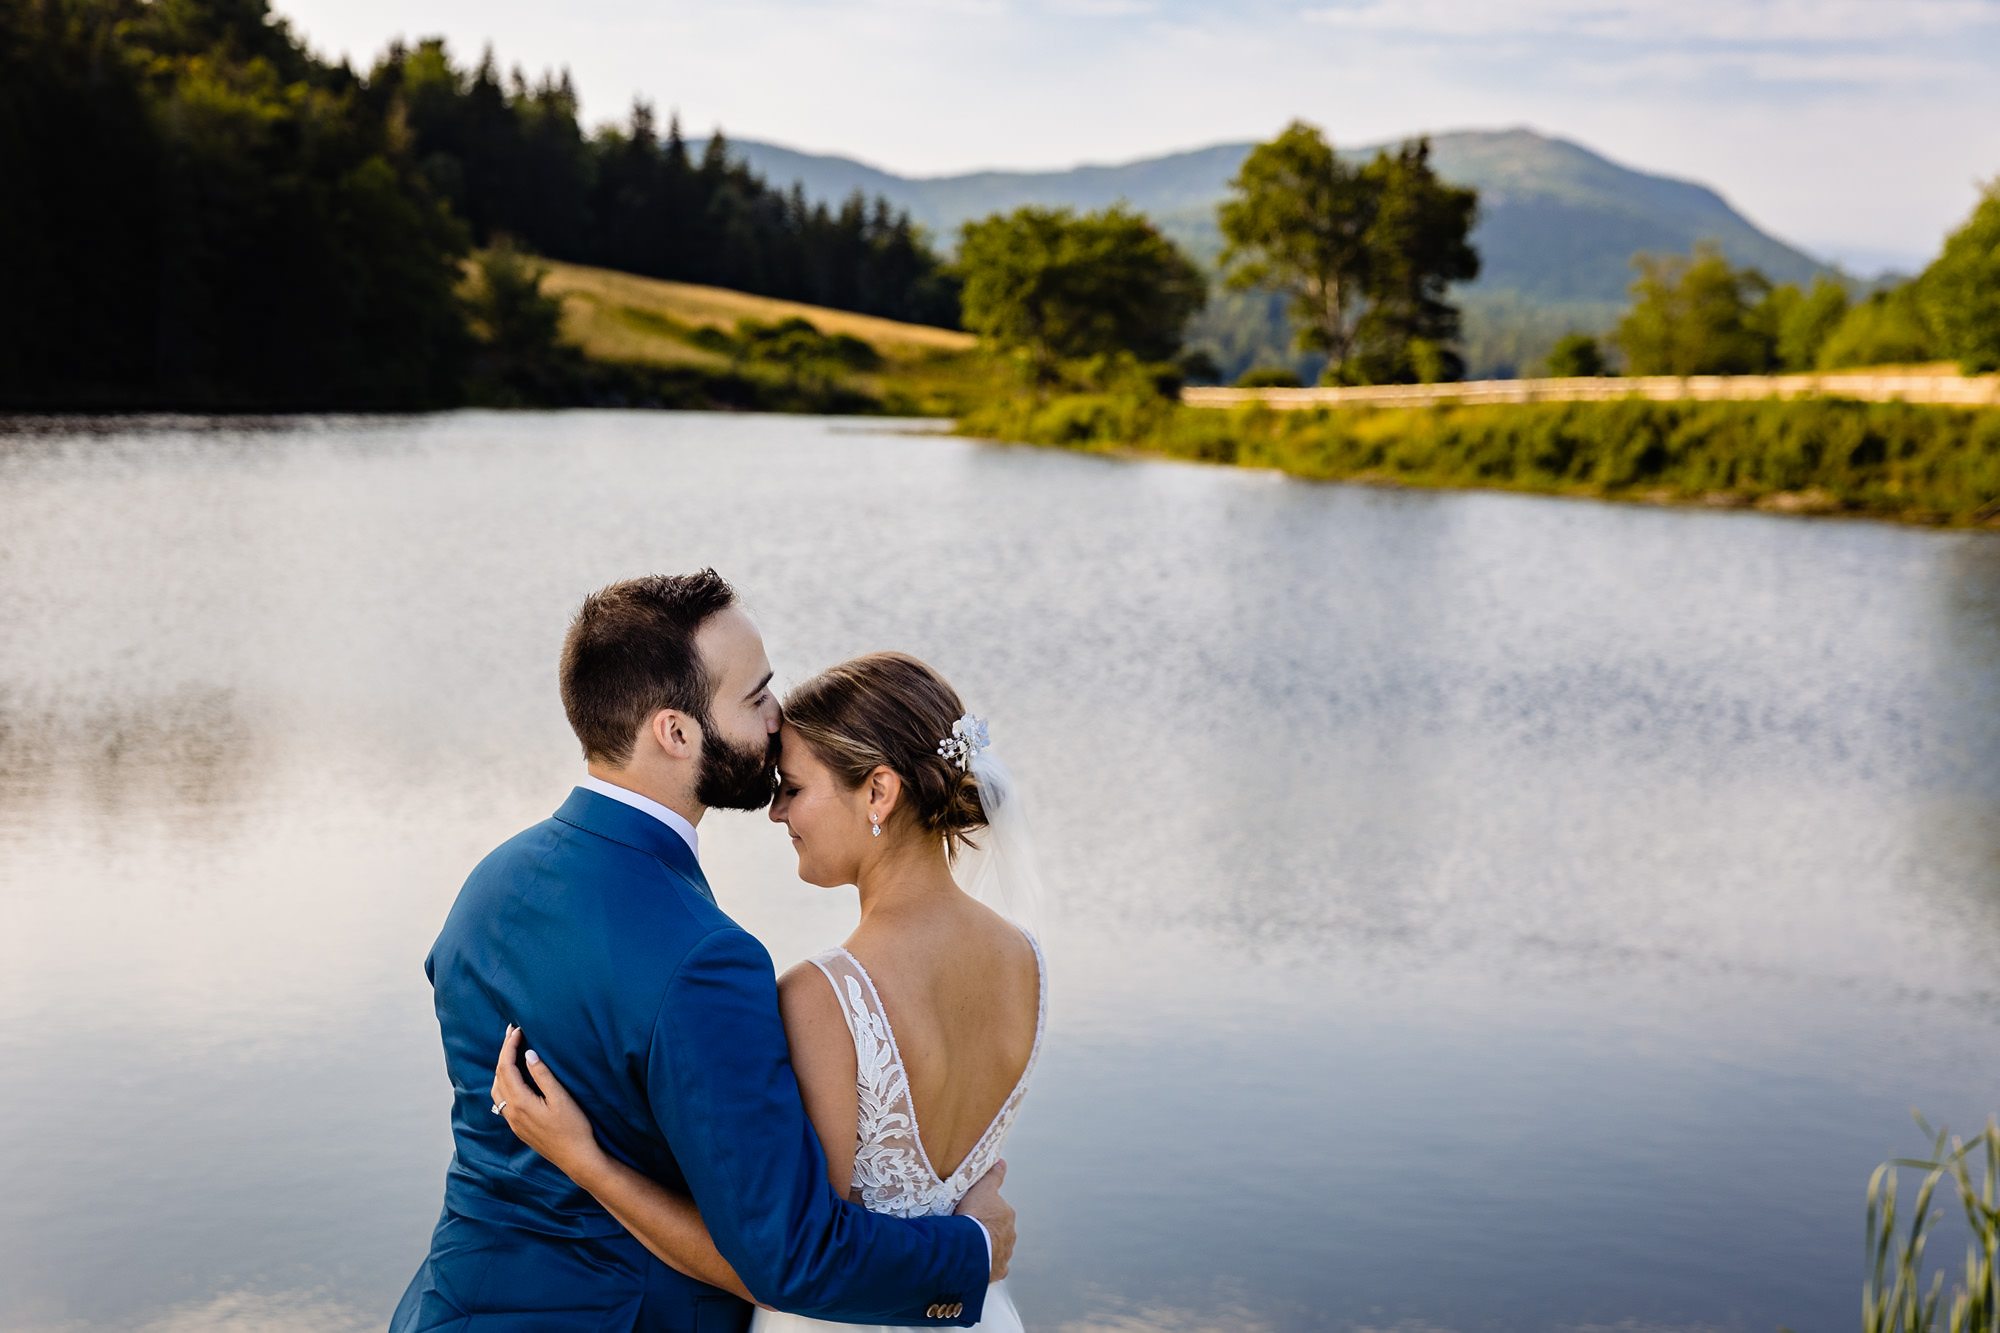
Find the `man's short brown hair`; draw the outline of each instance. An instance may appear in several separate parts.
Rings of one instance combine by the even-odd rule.
[[[621,766],[630,760],[638,732],[656,712],[669,708],[688,714],[707,729],[714,687],[698,654],[694,638],[707,618],[737,603],[734,590],[712,567],[690,575],[657,575],[614,583],[587,596],[566,634],[560,666],[560,686],[565,712],[587,760]]]

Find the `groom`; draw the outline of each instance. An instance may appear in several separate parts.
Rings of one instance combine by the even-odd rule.
[[[619,582],[587,597],[564,641],[561,698],[590,772],[552,818],[503,843],[470,874],[426,963],[454,1093],[454,1154],[429,1255],[394,1313],[391,1330],[734,1332],[747,1327],[750,1305],[661,1264],[586,1193],[515,1138],[487,1095],[506,1025],[517,1022],[554,1061],[611,1154],[695,1201],[720,1253],[762,1303],[840,1322],[934,1326],[977,1323],[989,1281],[1004,1275],[1013,1245],[1013,1210],[986,1191],[970,1215],[906,1220],[867,1212],[836,1195],[790,1068],[771,961],[763,948],[718,908],[698,862],[696,826],[707,808],[760,809],[772,796],[780,714],[761,637],[722,577],[707,571]]]

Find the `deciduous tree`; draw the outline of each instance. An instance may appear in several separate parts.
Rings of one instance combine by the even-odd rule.
[[[1914,282],[1907,282],[1891,290],[1875,292],[1866,300],[1852,306],[1822,344],[1815,364],[1818,370],[1923,363],[1937,359],[1939,346]]]
[[[1428,140],[1417,139],[1358,168],[1344,161],[1316,128],[1296,121],[1274,140],[1256,147],[1246,158],[1217,217],[1227,243],[1222,259],[1229,285],[1277,290],[1289,297],[1301,347],[1327,353],[1329,377],[1354,383],[1458,378],[1464,366],[1451,345],[1459,335],[1459,313],[1445,298],[1451,283],[1476,277],[1480,260],[1468,240],[1477,212],[1477,192],[1442,183],[1430,165]]]
[[[1613,335],[1626,356],[1628,372],[1635,375],[1758,374],[1769,368],[1773,350],[1772,335],[1759,327],[1752,311],[1771,289],[1767,280],[1753,269],[1735,270],[1714,245],[1701,245],[1692,256],[1642,254],[1633,259],[1640,276],[1632,285],[1633,304]]]
[[[1920,300],[1946,354],[1956,358],[1965,374],[1982,373],[2000,369],[2000,180],[1989,184],[1970,218],[1947,239],[1942,253],[1920,279]]]
[[[1764,303],[1768,317],[1764,321],[1767,334],[1774,339],[1777,365],[1785,371],[1800,372],[1814,369],[1824,346],[1846,315],[1851,303],[1845,283],[1825,274],[1816,277],[1811,287],[1803,291],[1791,283],[1773,289]]]
[[[1608,372],[1602,349],[1596,337],[1583,333],[1569,333],[1556,342],[1546,360],[1545,371],[1548,376],[1556,378],[1600,377]]]
[[[1341,158],[1317,128],[1296,120],[1272,141],[1254,147],[1231,183],[1232,197],[1221,205],[1217,218],[1226,243],[1221,260],[1230,287],[1263,287],[1289,296],[1301,347],[1325,352],[1334,365],[1348,358],[1363,305],[1369,254],[1368,232],[1375,219],[1378,200],[1374,185]]]
[[[1080,216],[1067,209],[1026,208],[963,224],[956,271],[963,281],[963,315],[966,328],[999,348],[1025,350],[1041,375],[1051,375],[1058,361],[1127,353],[1143,362],[1167,362],[1178,352],[1187,318],[1206,300],[1206,286],[1194,263],[1144,217],[1118,206]]]

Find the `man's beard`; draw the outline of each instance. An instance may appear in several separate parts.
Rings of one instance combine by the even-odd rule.
[[[781,747],[780,736],[774,733],[763,747],[736,747],[711,726],[705,728],[702,752],[696,775],[695,800],[706,808],[753,811],[765,808],[772,799],[776,788],[778,759]]]

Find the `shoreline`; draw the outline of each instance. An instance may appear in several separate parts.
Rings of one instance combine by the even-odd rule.
[[[1637,399],[1658,402],[1705,402],[1822,399],[1964,407],[2000,406],[2000,375],[1965,376],[1951,363],[1770,375],[1612,376],[1440,382],[1427,384],[1267,388],[1185,387],[1179,401],[1189,408],[1224,410],[1257,407],[1278,411],[1339,407],[1422,407],[1444,405],[1515,405],[1556,402],[1601,402]]]
[[[962,418],[956,433],[1044,446],[1269,469],[1302,479],[1404,487],[1505,491],[1667,507],[1746,510],[1792,517],[1859,517],[1930,527],[1982,530],[2000,527],[2000,413],[1985,408],[1819,398],[1659,402],[1638,398],[1509,404],[1438,404],[1422,407],[1352,406],[1275,410],[1257,403],[1224,411],[1129,395],[1077,394],[1032,404],[991,404]]]

